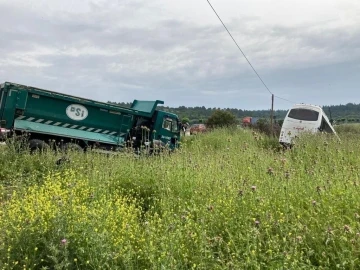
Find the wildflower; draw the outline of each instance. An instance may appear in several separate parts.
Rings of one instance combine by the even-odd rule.
[[[331,227],[328,227],[327,232],[329,234],[333,235],[333,231]]]
[[[356,219],[360,219],[360,215],[357,213],[355,213],[355,217]]]
[[[67,243],[67,238],[66,240],[65,238],[61,240],[61,244],[66,245]]]
[[[310,175],[314,175],[315,174],[314,170],[309,170],[311,169],[307,170],[307,173]]]
[[[313,207],[314,206],[316,206],[316,202],[317,203],[314,199],[312,202]]]
[[[213,239],[217,242],[220,242],[220,244],[223,240],[221,236],[217,236]]]
[[[259,227],[260,223],[260,221],[256,220],[255,221],[255,226],[258,227]]]
[[[251,188],[254,193],[256,190],[256,186],[253,185]]]
[[[302,241],[302,237],[301,236],[297,236],[296,239],[299,243],[300,242]]]
[[[344,231],[346,232],[350,232],[351,230],[350,226],[348,225],[344,225]]]

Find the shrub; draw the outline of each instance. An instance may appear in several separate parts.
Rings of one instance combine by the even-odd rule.
[[[238,123],[236,116],[234,115],[230,112],[222,110],[216,110],[208,119],[206,123],[206,125],[210,128],[215,128],[232,127],[236,126]]]
[[[271,130],[271,124],[269,120],[267,119],[259,119],[255,124],[251,125],[251,128],[260,132],[268,136],[272,136],[279,137],[281,129],[281,127],[278,123],[274,122],[273,125],[273,133]]]

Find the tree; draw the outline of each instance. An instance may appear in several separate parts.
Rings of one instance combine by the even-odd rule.
[[[182,118],[181,123],[184,124],[191,122],[189,121],[191,120],[187,117],[183,117],[185,118]]]
[[[208,119],[206,123],[206,124],[209,128],[224,127],[236,126],[238,123],[236,116],[231,113],[231,112],[220,110],[216,110]]]

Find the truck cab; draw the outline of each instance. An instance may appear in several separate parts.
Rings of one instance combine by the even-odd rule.
[[[163,101],[158,100],[154,101],[145,101],[135,100],[130,108],[136,112],[136,123],[131,133],[132,139],[132,143],[135,143],[134,147],[138,148],[141,144],[150,145],[154,147],[169,147],[170,149],[174,149],[178,147],[178,143],[180,139],[180,122],[177,115],[172,113],[159,110],[156,109],[159,104],[164,104]]]
[[[156,121],[154,127],[154,143],[159,143],[160,141],[162,145],[169,145],[170,148],[175,148],[178,143],[178,141],[180,138],[180,122],[177,116],[177,115],[170,113],[162,111],[157,111]]]

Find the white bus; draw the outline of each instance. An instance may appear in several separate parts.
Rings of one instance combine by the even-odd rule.
[[[280,134],[279,141],[281,145],[287,146],[291,146],[293,138],[299,136],[302,132],[314,133],[319,132],[332,133],[336,135],[336,132],[332,126],[328,118],[324,112],[321,107],[313,105],[303,104],[296,104],[288,111],[284,120]]]

